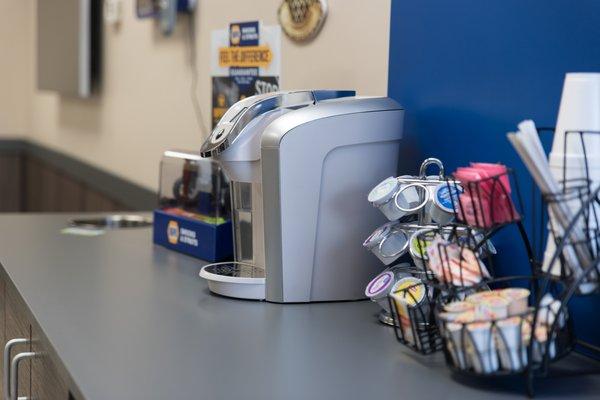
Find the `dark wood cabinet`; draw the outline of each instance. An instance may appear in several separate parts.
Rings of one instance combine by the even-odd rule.
[[[8,341],[12,339],[27,339],[26,343],[19,344],[15,345],[12,349],[10,360],[13,360],[19,353],[26,352],[31,352],[31,326],[27,314],[27,309],[25,305],[17,291],[9,285],[5,286],[5,330],[6,334],[5,340]],[[18,366],[17,397],[31,397],[30,385],[31,381],[31,359],[24,359]],[[10,368],[10,365],[4,365],[3,368]]]
[[[4,344],[6,343],[5,336],[5,293],[5,281],[2,279],[0,279],[0,343]],[[3,396],[4,390],[3,384],[3,380],[0,379],[0,396]],[[0,357],[0,372],[3,372],[4,362],[3,357]]]
[[[23,357],[18,366],[18,379],[16,387],[18,399],[24,397],[37,400],[69,400],[75,398],[69,387],[69,376],[44,334],[33,318],[17,290],[6,278],[1,278],[0,283],[0,301],[2,305],[3,317],[1,321],[4,327],[2,337],[2,348],[6,349],[8,342],[12,339],[22,339],[23,343],[12,345],[9,360],[13,360],[17,357]],[[4,377],[5,369],[10,369],[10,365],[1,365],[0,376]],[[4,378],[0,384],[4,398],[5,383]],[[10,386],[12,375],[8,381]]]
[[[42,194],[40,184],[41,180],[42,168],[41,164],[35,158],[29,157],[25,157],[25,192],[24,211],[33,212],[42,212]]]
[[[67,171],[58,169],[35,157],[18,153],[0,153],[0,212],[98,212],[127,211],[126,207],[105,194],[76,179]]]
[[[22,211],[23,205],[23,172],[22,157],[17,153],[13,154],[8,154],[0,156],[0,210],[8,212],[15,212]]]
[[[39,355],[31,360],[31,395],[34,400],[69,400],[69,390],[64,371],[61,370],[60,364],[57,360],[55,355],[50,347],[41,330],[34,324],[32,326],[32,346],[33,352]]]

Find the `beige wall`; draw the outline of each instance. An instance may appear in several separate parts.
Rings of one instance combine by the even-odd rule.
[[[31,24],[31,0],[22,1],[14,0],[0,0],[0,137],[11,137],[24,136],[30,129],[30,103],[33,84],[33,65],[31,61],[32,47],[29,31]]]
[[[28,111],[18,93],[19,104],[13,104],[0,93],[0,112],[16,113],[7,126],[1,125],[2,130],[17,133],[26,132],[31,139],[79,158],[149,188],[157,188],[158,165],[162,152],[169,148],[198,149],[204,138],[198,127],[190,100],[191,74],[189,63],[189,24],[186,16],[181,16],[174,35],[166,38],[160,35],[154,21],[136,19],[134,11],[134,0],[124,0],[124,17],[119,27],[104,25],[103,83],[100,94],[89,100],[60,97],[53,93],[41,93],[30,89]],[[321,33],[312,43],[305,45],[294,44],[282,34],[282,88],[356,88],[360,95],[385,95],[387,91],[387,76],[390,0],[329,0],[330,13]],[[199,96],[206,126],[210,126],[210,30],[226,28],[231,21],[259,19],[267,24],[277,24],[276,11],[282,0],[199,0],[199,8],[195,14],[199,78]],[[30,22],[25,23],[22,41],[29,46],[14,52],[34,65],[35,0],[0,0],[0,4],[20,2]],[[24,71],[33,83],[35,70],[29,66]],[[18,71],[20,66],[8,66],[11,71]],[[32,83],[23,82],[25,89],[33,87]],[[0,74],[5,75],[3,64]],[[7,43],[0,41],[2,49]],[[14,27],[19,33],[23,28]]]

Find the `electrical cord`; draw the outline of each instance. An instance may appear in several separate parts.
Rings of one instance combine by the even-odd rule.
[[[189,57],[190,67],[192,76],[191,81],[190,96],[196,119],[197,125],[205,139],[208,135],[208,131],[204,123],[204,119],[199,100],[198,95],[199,74],[197,64],[196,37],[196,32],[195,13],[191,11],[188,15],[189,19],[188,29],[189,37],[188,35]]]

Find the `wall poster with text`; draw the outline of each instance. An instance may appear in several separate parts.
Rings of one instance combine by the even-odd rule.
[[[239,100],[250,96],[279,90],[279,81],[281,64],[280,55],[280,40],[281,32],[279,26],[266,26],[257,21],[231,23],[228,29],[216,30],[212,32],[211,39],[212,108],[212,124],[213,128],[228,108]]]

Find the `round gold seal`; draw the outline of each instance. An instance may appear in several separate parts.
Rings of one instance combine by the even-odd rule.
[[[324,22],[327,15],[327,4],[326,0],[285,0],[279,8],[278,13],[279,21],[283,29],[287,36],[296,41],[305,41],[314,38],[320,30]]]

